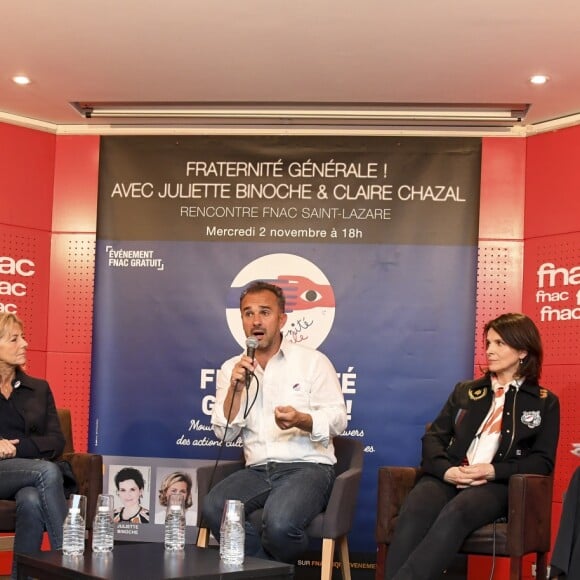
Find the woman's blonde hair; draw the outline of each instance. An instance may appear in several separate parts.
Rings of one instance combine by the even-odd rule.
[[[167,475],[162,482],[158,492],[158,498],[161,505],[165,507],[167,506],[167,492],[170,487],[176,483],[182,482],[186,482],[186,488],[185,507],[186,509],[192,506],[193,501],[191,496],[192,486],[192,480],[189,474],[182,472],[174,472]]]
[[[3,312],[5,313],[0,313],[0,338],[2,338],[5,334],[11,327],[15,325],[19,326],[22,331],[23,327],[23,323],[17,315],[13,313]]]

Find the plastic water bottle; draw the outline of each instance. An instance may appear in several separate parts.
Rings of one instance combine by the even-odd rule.
[[[92,547],[92,551],[98,553],[104,553],[113,551],[114,535],[113,524],[109,507],[105,505],[103,506],[98,506],[93,525]]]
[[[220,558],[225,564],[236,565],[241,565],[244,561],[245,528],[240,521],[229,521],[220,532]]]
[[[166,515],[164,541],[166,551],[183,551],[185,543],[185,517],[183,509],[180,505],[169,505]]]
[[[224,509],[220,531],[220,559],[224,564],[233,565],[241,565],[244,560],[245,530],[244,523],[244,510],[242,502],[234,500],[227,500]]]
[[[85,523],[81,515],[79,508],[71,507],[68,513],[63,526],[63,546],[62,550],[64,555],[75,556],[84,554],[85,542]]]

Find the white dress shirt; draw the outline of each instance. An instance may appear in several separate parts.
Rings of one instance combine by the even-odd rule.
[[[255,372],[260,387],[258,388],[254,377],[248,393],[243,392],[240,410],[236,417],[231,420],[225,439],[230,442],[242,433],[246,466],[259,465],[269,461],[282,462],[303,461],[326,464],[337,463],[331,438],[343,432],[347,424],[346,406],[336,371],[327,357],[319,351],[283,340],[280,349],[268,362],[264,370],[258,365]],[[217,437],[221,440],[224,436],[226,420],[223,410],[223,404],[230,386],[232,369],[239,360],[239,355],[225,361],[217,375],[216,400],[212,415],[212,426]],[[312,434],[297,428],[281,430],[275,422],[274,409],[278,406],[293,406],[297,411],[308,413],[312,418]],[[245,419],[246,397],[249,405],[256,399]]]

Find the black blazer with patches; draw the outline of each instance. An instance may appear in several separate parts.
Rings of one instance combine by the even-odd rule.
[[[499,448],[492,461],[497,481],[506,481],[514,473],[549,474],[553,471],[559,434],[560,413],[558,397],[533,381],[525,380],[517,392],[513,387],[506,393],[502,421],[502,430]],[[490,408],[493,396],[490,377],[486,376],[480,379],[458,383],[435,420],[422,438],[422,466],[425,472],[443,479],[445,472],[451,467],[460,465],[464,461],[468,449]]]
[[[14,407],[24,419],[25,427],[24,436],[17,447],[17,457],[55,459],[62,454],[65,444],[65,439],[61,429],[53,395],[47,381],[29,376],[21,370],[17,370],[14,383],[15,388],[11,396]]]

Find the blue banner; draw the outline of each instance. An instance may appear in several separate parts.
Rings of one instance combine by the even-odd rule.
[[[476,139],[285,137],[103,137],[101,144],[90,431],[90,451],[113,456],[189,459],[214,459],[219,445],[209,425],[217,370],[225,359],[245,349],[239,314],[239,289],[253,279],[268,279],[283,286],[288,297],[289,319],[283,330],[290,339],[321,349],[334,362],[350,412],[347,433],[365,443],[365,465],[351,550],[373,553],[377,466],[389,464],[418,464],[423,426],[435,416],[455,382],[472,375],[481,143]],[[223,458],[240,457],[237,443],[224,450]]]

